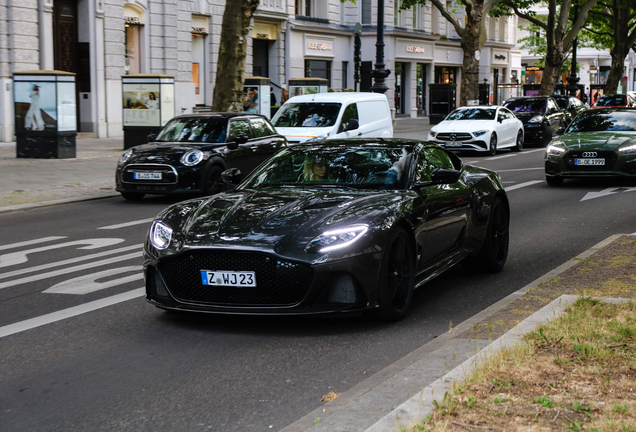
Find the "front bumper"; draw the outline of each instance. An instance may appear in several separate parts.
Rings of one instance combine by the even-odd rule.
[[[545,172],[546,176],[553,176],[567,178],[606,177],[614,177],[618,176],[629,177],[636,177],[636,156],[627,156],[615,151],[599,150],[592,152],[596,153],[596,157],[605,159],[605,164],[596,166],[576,165],[574,160],[582,158],[582,152],[578,150],[576,151],[569,151],[561,155],[546,155],[545,160]]]
[[[461,141],[461,146],[449,146],[445,144],[448,142],[432,139],[428,142],[433,143],[446,148],[449,150],[475,151],[485,152],[489,150],[488,145],[485,141],[476,139],[474,140]]]
[[[132,163],[118,166],[116,174],[116,190],[119,192],[125,192],[151,194],[188,194],[197,195],[203,193],[201,174],[203,169],[195,167],[177,167],[167,164]],[[134,173],[156,173],[161,174],[161,180],[139,180],[134,178]]]

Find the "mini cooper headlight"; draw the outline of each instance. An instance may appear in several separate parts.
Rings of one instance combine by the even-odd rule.
[[[128,149],[120,156],[119,160],[119,164],[122,164],[129,160],[133,153],[133,149]]]
[[[527,122],[532,123],[541,123],[543,119],[543,116],[539,115],[533,117]]]
[[[202,151],[197,149],[193,149],[195,150],[190,150],[185,153],[181,158],[181,163],[186,166],[192,166],[196,165],[203,160],[204,155]]]
[[[546,148],[546,153],[549,155],[553,155],[557,156],[562,154],[567,151],[566,150],[563,145],[564,145],[563,142],[559,141],[555,141]]]
[[[349,246],[363,236],[368,230],[368,225],[356,225],[340,229],[327,231],[316,237],[308,243],[305,249],[306,252],[312,252],[317,251],[322,253],[331,251]]]
[[[150,229],[149,235],[149,239],[152,244],[156,249],[160,250],[164,250],[169,246],[172,236],[173,230],[165,223],[161,221],[154,221]]]
[[[627,146],[619,148],[619,152],[627,154],[628,153],[636,153],[636,145],[631,145]]]
[[[487,130],[483,130],[474,132],[473,131],[473,135],[476,137],[478,137],[488,132]]]

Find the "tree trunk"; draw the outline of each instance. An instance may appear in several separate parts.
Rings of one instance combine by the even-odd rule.
[[[614,94],[617,92],[618,86],[623,77],[624,69],[624,61],[627,54],[625,48],[629,49],[629,47],[615,45],[610,51],[612,59],[611,67],[604,92],[606,94]]]
[[[479,7],[479,13],[469,13],[467,10],[467,18],[465,28],[465,34],[462,39],[461,46],[463,50],[463,69],[460,93],[460,106],[466,106],[468,100],[479,100],[479,62],[475,57],[475,52],[479,49],[481,24],[483,4],[477,5],[476,3],[474,11]]]
[[[225,2],[225,9],[223,18],[213,99],[212,110],[216,112],[228,111],[233,112],[243,111],[243,88],[249,28],[253,15],[259,4],[259,0],[233,0]]]

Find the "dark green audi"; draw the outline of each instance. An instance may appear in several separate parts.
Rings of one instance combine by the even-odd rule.
[[[550,143],[546,149],[545,164],[545,175],[548,185],[559,185],[567,178],[598,177],[636,177],[636,109],[600,109],[583,112],[577,116],[564,134]]]

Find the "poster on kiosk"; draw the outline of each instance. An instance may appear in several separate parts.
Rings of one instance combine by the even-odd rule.
[[[269,119],[271,110],[271,100],[270,95],[271,91],[269,78],[261,77],[246,77],[244,80],[243,101],[243,111],[247,113],[259,114],[263,115]]]

